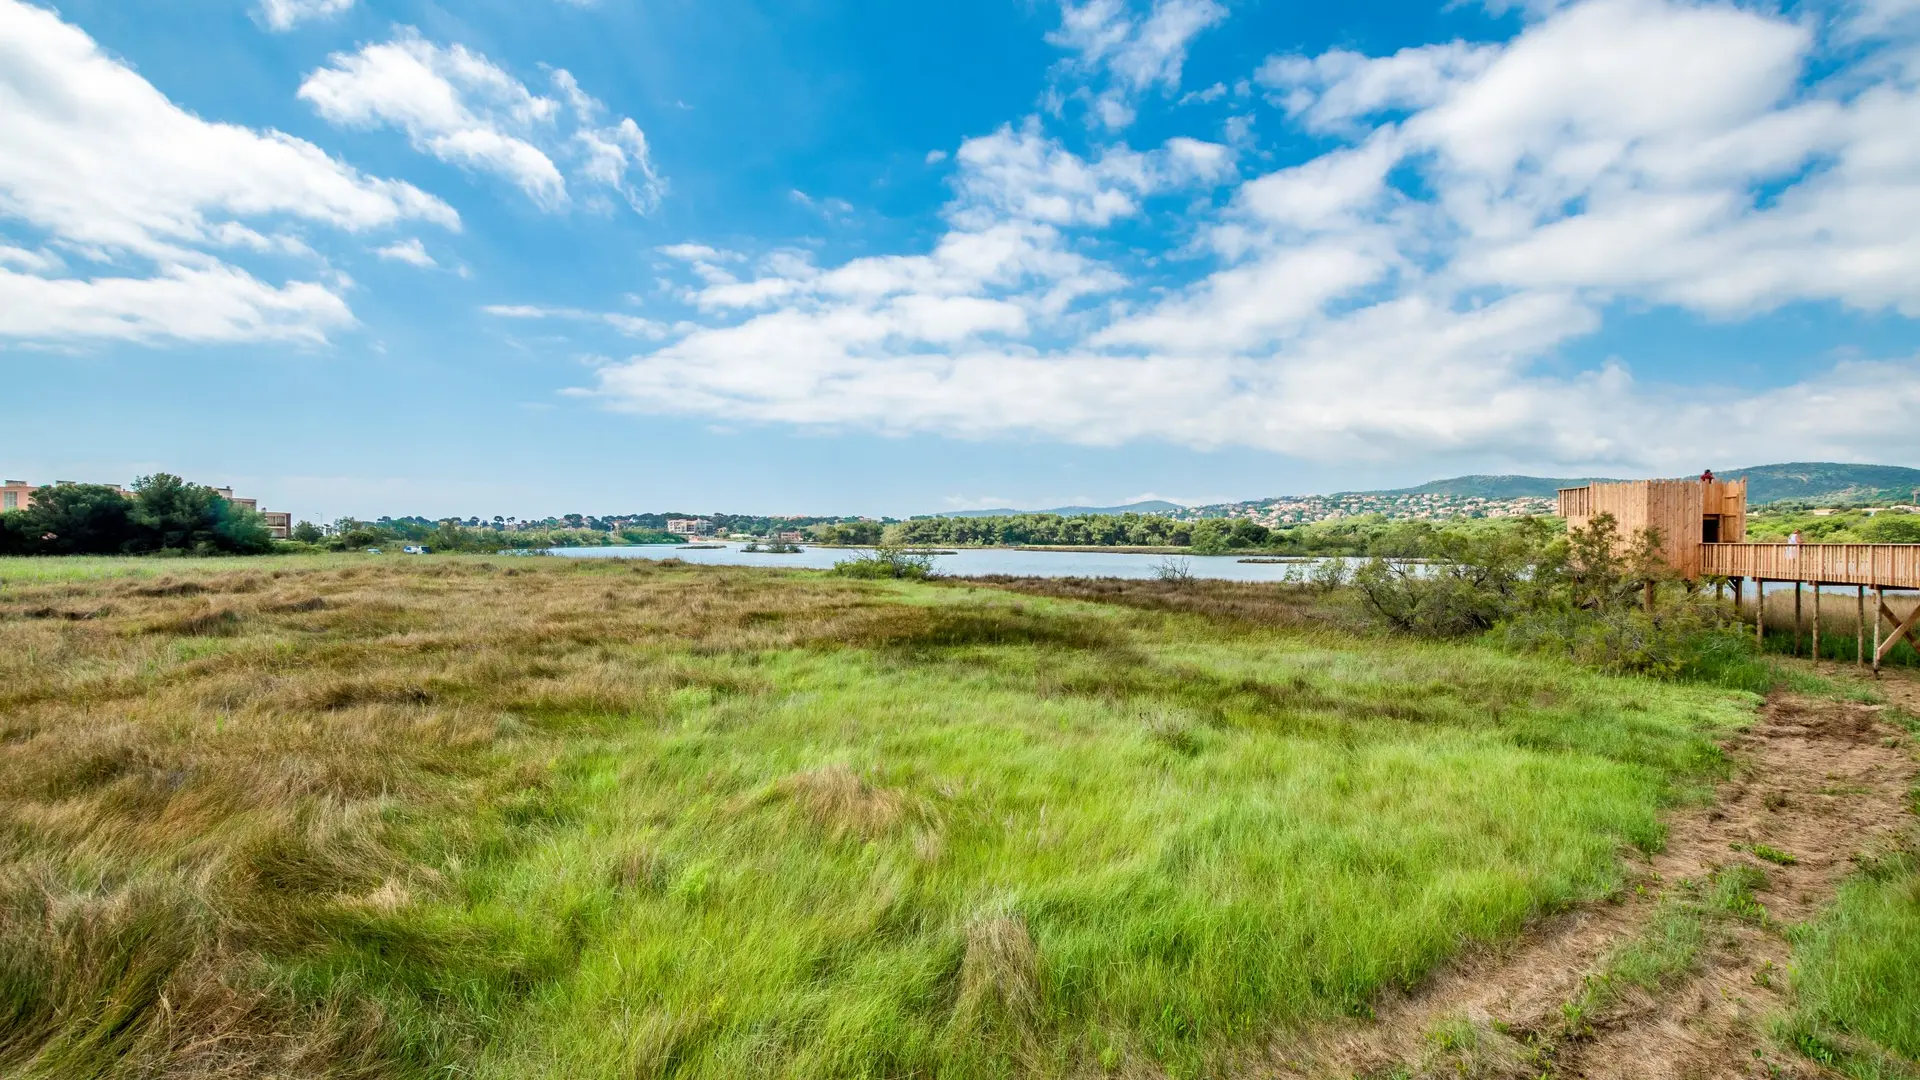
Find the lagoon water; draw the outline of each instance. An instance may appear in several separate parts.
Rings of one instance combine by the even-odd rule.
[[[1173,556],[1127,553],[1031,551],[1000,548],[962,549],[935,557],[934,570],[941,575],[959,577],[1002,575],[1037,577],[1108,577],[1149,579],[1157,576],[1157,568],[1169,558],[1185,562],[1196,578],[1242,581],[1279,581],[1306,571],[1311,563],[1240,563],[1241,556]],[[742,550],[745,545],[730,543],[721,548],[685,549],[667,545],[648,545],[552,549],[552,555],[576,558],[677,558],[689,563],[824,569],[857,553],[855,549],[806,547],[794,554],[753,553]]]

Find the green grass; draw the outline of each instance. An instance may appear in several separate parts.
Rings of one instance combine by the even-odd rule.
[[[29,1078],[251,1072],[430,1077],[1076,1075],[1107,1070],[1210,1074],[1290,1024],[1366,1010],[1384,988],[1410,985],[1468,944],[1512,935],[1528,919],[1619,888],[1623,847],[1660,848],[1660,811],[1724,772],[1715,739],[1751,718],[1752,695],[1589,673],[1474,646],[1426,645],[942,584],[852,582],[803,573],[503,559],[177,561],[160,581],[119,580],[148,566],[99,559],[27,585],[17,563],[0,566],[0,1071]]]
[[[169,575],[197,576],[251,570],[335,568],[360,562],[403,556],[331,555],[298,554],[243,557],[147,556],[88,556],[0,557],[0,595],[10,589],[49,584],[147,578]]]
[[[1796,932],[1793,983],[1797,996],[1796,1010],[1785,1033],[1787,1040],[1810,1056],[1857,1078],[1920,1077],[1920,855],[1910,848],[1872,861],[1842,886],[1837,903],[1828,913]]]

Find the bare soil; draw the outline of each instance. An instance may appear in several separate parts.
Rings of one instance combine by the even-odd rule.
[[[1767,1018],[1785,1011],[1790,950],[1783,928],[1812,917],[1829,903],[1858,856],[1888,842],[1910,820],[1905,804],[1919,769],[1911,736],[1881,715],[1890,706],[1920,715],[1920,680],[1891,674],[1877,685],[1890,705],[1868,705],[1783,694],[1771,698],[1752,728],[1723,743],[1737,770],[1710,805],[1673,814],[1666,849],[1651,857],[1640,856],[1629,887],[1618,897],[1548,920],[1504,949],[1470,956],[1416,991],[1377,1003],[1374,1022],[1348,1022],[1280,1041],[1256,1075],[1284,1077],[1528,1077],[1655,1080],[1822,1076],[1823,1070],[1776,1047],[1766,1035]],[[1768,884],[1758,895],[1765,917],[1714,921],[1701,961],[1690,975],[1656,994],[1628,991],[1596,1016],[1570,1016],[1566,1009],[1614,950],[1646,928],[1664,896],[1741,862],[1764,870]],[[1756,845],[1792,856],[1792,866],[1754,856]],[[1847,666],[1823,665],[1823,674],[1850,676]]]

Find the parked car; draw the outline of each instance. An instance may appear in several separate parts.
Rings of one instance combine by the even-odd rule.
[[[424,545],[408,545],[403,548],[403,553],[413,555],[422,555],[431,553],[431,548]]]

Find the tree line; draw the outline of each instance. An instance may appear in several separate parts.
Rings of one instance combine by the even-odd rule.
[[[1405,556],[1424,548],[1437,528],[1434,524],[1369,515],[1272,528],[1246,518],[1209,518],[1193,521],[1137,513],[1070,515],[1036,514],[977,517],[926,517],[893,524],[865,521],[821,525],[808,530],[819,543],[867,546],[885,544],[912,548],[998,546],[1184,547],[1196,554],[1259,554],[1312,556]],[[1455,524],[1468,529],[1497,532],[1516,528],[1522,519],[1478,519]]]
[[[0,555],[138,554],[173,552],[202,555],[263,553],[273,550],[273,541],[261,514],[230,502],[213,489],[163,472],[135,479],[130,496],[114,486],[91,484],[61,484],[35,489],[28,509],[0,512]]]
[[[463,524],[459,519],[385,518],[370,522],[345,517],[327,526],[303,522],[294,528],[292,539],[305,549],[342,552],[420,544],[439,552],[495,553],[504,550],[538,550],[552,548],[681,543],[686,539],[658,529],[636,528],[610,529],[529,524],[511,529]]]

